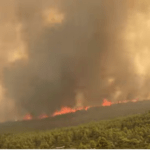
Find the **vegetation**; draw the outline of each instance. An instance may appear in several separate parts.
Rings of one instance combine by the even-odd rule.
[[[142,114],[133,116],[129,116],[124,118],[120,118],[112,120],[96,122],[93,122],[86,124],[74,127],[65,128],[52,130],[50,131],[29,132],[25,133],[20,133],[12,134],[14,133],[6,134],[1,134],[0,137],[0,148],[3,149],[7,148],[8,149],[12,148],[15,149],[30,149],[35,148],[33,149],[41,148],[39,149],[62,148],[70,148],[87,149],[91,148],[102,149],[100,148],[107,149],[124,149],[122,148],[138,149],[142,148],[143,149],[149,149],[150,147],[150,112],[149,112]]]
[[[107,120],[116,118],[121,117],[123,117],[136,114],[142,114],[150,110],[150,100],[141,101],[134,103],[133,102],[124,104],[119,104],[113,105],[109,107],[95,107],[91,108],[86,111],[85,110],[74,112],[76,113],[71,113],[53,117],[50,117],[42,120],[38,119],[27,121],[12,121],[8,122],[0,123],[0,134],[11,133],[37,131],[46,130],[50,130],[58,128],[68,127],[82,125],[80,124],[85,124],[90,122],[95,121]]]

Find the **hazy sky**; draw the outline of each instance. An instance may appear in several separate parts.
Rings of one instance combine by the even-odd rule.
[[[150,13],[149,0],[98,0],[17,0],[0,0],[0,78],[0,121],[20,118],[25,114],[29,112],[38,115],[42,113],[46,113],[50,114],[63,106],[75,107],[79,106],[100,104],[104,98],[114,101],[137,98],[142,99],[146,99],[150,98],[149,87],[150,67],[150,46],[149,42],[150,36]]]

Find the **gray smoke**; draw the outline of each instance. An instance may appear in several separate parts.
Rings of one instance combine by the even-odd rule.
[[[18,60],[13,63],[13,65],[6,65],[3,70],[3,85],[7,91],[7,97],[14,101],[15,108],[20,115],[29,112],[38,115],[42,113],[46,113],[50,114],[63,106],[67,106],[72,107],[76,106],[76,98],[77,90],[84,93],[85,100],[83,105],[91,105],[100,104],[105,97],[113,101],[137,98],[140,90],[139,85],[139,76],[136,76],[136,68],[132,58],[132,54],[128,53],[126,50],[124,35],[124,31],[127,25],[130,8],[129,7],[129,2],[125,0],[43,0],[14,0],[11,8],[14,12],[14,17],[16,22],[21,24],[21,39],[25,45],[28,58],[26,63],[22,60]],[[53,10],[54,8],[64,15],[64,18],[61,22],[57,21],[58,16],[51,19],[49,24],[44,22],[43,13],[46,10]],[[144,96],[148,96],[148,92],[146,92]],[[8,17],[12,18],[9,13]],[[52,23],[53,21],[58,23]],[[13,40],[13,35],[11,39]]]

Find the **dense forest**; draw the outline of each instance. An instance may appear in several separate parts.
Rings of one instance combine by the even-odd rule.
[[[138,149],[142,148],[143,149],[150,149],[150,111],[143,114],[134,115],[126,117],[122,117],[115,119],[96,122],[91,122],[87,124],[83,124],[79,126],[62,128],[58,129],[51,130],[45,131],[40,131],[16,133],[9,133],[0,135],[0,148],[3,149],[7,148],[7,149],[11,148],[16,149],[26,149],[26,148],[30,149],[35,148],[35,149],[40,148],[42,149],[47,148],[65,148],[72,149],[70,148],[85,149],[93,148],[98,149],[108,149],[112,148],[119,149],[127,148],[134,149],[134,148]]]

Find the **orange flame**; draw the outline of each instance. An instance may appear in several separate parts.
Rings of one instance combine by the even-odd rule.
[[[86,110],[86,112],[89,108],[94,107],[96,106],[87,106],[85,107],[72,108],[68,107],[62,107],[58,112],[58,110],[54,112],[51,116],[46,115],[48,114],[43,114],[38,117],[38,119],[42,119],[50,117],[52,117],[56,116],[70,113],[74,113],[80,110]],[[130,100],[127,100],[115,102],[108,101],[107,99],[104,99],[101,105],[99,105],[104,107],[106,106],[110,106],[115,104],[119,104],[117,103],[121,104],[131,102],[136,103],[134,102],[138,102],[138,99],[134,99],[129,101]],[[30,114],[28,114],[22,119],[25,120],[32,120],[33,118],[34,117]]]
[[[23,119],[24,120],[32,120],[33,118],[31,114],[26,114]]]
[[[112,104],[112,102],[111,102],[106,99],[104,99],[102,105],[103,106],[111,106]]]
[[[88,110],[89,107],[80,107],[76,109],[73,109],[69,107],[62,107],[60,111],[58,111],[54,112],[52,116],[55,116],[69,113],[73,113],[79,110]]]

